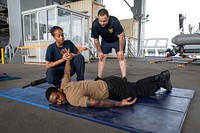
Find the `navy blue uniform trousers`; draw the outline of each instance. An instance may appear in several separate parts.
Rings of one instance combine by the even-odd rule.
[[[77,77],[77,81],[84,80],[85,65],[85,61],[83,55],[79,54],[75,56],[71,61],[71,69],[70,76],[73,76],[76,72]],[[46,72],[46,81],[49,83],[54,85],[55,87],[60,88],[61,82],[62,77],[63,79],[64,71],[64,67],[54,67],[52,68],[48,68]]]

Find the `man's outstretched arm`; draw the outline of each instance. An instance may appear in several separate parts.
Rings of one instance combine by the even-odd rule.
[[[66,62],[64,70],[64,75],[61,82],[61,89],[65,87],[68,82],[70,82],[70,68],[71,70],[70,61],[70,55],[71,57],[70,53],[70,49],[63,51],[62,52],[62,53],[64,57],[66,60]]]
[[[116,107],[129,106],[135,103],[137,99],[138,98],[136,98],[132,100],[131,99],[131,98],[124,99],[121,101],[116,101],[108,99],[98,99],[88,98],[87,103],[87,107],[99,107],[103,108],[110,107]]]

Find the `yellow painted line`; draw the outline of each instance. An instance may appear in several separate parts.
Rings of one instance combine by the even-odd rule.
[[[157,64],[154,62],[148,62],[148,64]]]
[[[184,67],[186,65],[184,64],[178,64],[175,66],[180,67]]]

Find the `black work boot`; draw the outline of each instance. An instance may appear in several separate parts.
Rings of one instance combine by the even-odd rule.
[[[172,86],[170,78],[170,74],[169,70],[165,70],[167,71],[164,71],[159,74],[155,76],[155,80],[158,86],[161,87],[165,88],[167,91],[171,91],[172,90]]]

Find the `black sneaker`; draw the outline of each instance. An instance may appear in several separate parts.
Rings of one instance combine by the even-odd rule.
[[[125,77],[121,78],[126,81],[127,81],[127,78]]]
[[[101,80],[102,80],[102,77],[101,79],[98,75],[94,80],[94,81]]]

